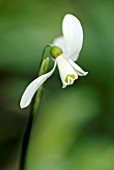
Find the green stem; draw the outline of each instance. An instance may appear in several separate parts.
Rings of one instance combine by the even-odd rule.
[[[20,170],[24,170],[25,168],[26,157],[28,145],[29,144],[29,140],[32,127],[33,121],[38,112],[42,98],[44,89],[43,86],[43,85],[37,90],[39,91],[37,91],[32,103],[32,107],[30,115],[28,122],[27,128],[23,139],[22,148],[21,159],[20,166]],[[51,46],[52,45],[47,45],[44,49],[42,55],[40,66],[38,74],[38,76],[42,76],[41,75],[46,73],[48,68],[49,62],[49,58],[44,59],[44,55],[46,48]]]
[[[44,91],[43,85],[41,86],[40,87],[36,93],[33,105],[32,109],[31,113],[32,111],[33,118],[38,112],[38,111],[41,101],[43,95],[43,91]],[[39,76],[46,73],[48,68],[49,60],[49,58],[45,58],[47,59],[44,59],[40,67],[39,72]]]
[[[51,44],[47,44],[44,48],[42,54],[40,65],[38,73],[38,76],[40,76],[46,73],[48,68],[49,60],[49,58],[44,59],[44,55],[46,50],[48,47],[52,47],[52,45]],[[37,92],[35,96],[33,104],[32,111],[31,111],[34,118],[34,114],[35,116],[38,111],[42,96],[43,96],[43,92],[44,90],[43,85],[42,85]]]
[[[41,65],[42,65],[44,59],[44,55],[46,50],[48,47],[52,47],[52,45],[51,44],[47,44],[44,48],[42,54],[40,63],[39,72],[38,70],[38,75],[39,77],[42,73]]]

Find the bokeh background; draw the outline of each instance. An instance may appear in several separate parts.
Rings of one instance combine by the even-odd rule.
[[[39,113],[33,124],[26,162],[26,170],[114,170],[114,46],[114,0],[84,0],[59,0],[0,0],[0,85],[0,158],[0,170],[18,170],[19,165],[22,140],[26,127],[30,111],[30,107],[23,110],[20,109],[19,102],[22,94],[25,88],[37,75],[41,54],[45,45],[52,42],[56,37],[62,34],[61,27],[63,16],[67,13],[71,13],[77,16],[81,21],[84,31],[84,44],[77,63],[85,70],[89,72],[88,76],[78,79],[73,86],[63,89],[60,87],[62,86],[57,69],[53,76],[45,83],[45,91]]]

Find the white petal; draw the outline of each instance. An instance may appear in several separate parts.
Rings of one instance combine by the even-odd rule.
[[[82,67],[80,67],[75,63],[71,60],[69,60],[69,62],[71,65],[75,70],[79,76],[85,76],[89,73],[87,72],[85,72],[85,71],[80,68]]]
[[[79,53],[82,47],[83,39],[83,32],[82,27],[78,19],[74,16],[70,14],[66,14],[68,15],[64,15],[66,16],[64,17],[62,26],[63,34],[65,40],[65,44],[68,52],[69,58],[73,60],[73,61],[77,60]]]
[[[56,66],[56,61],[53,68],[50,72],[49,72],[43,75],[42,75],[31,82],[26,89],[23,95],[22,96],[20,104],[20,107],[23,108],[27,107],[30,103],[35,93],[42,84],[52,75],[54,71]]]
[[[68,85],[70,85],[74,83],[74,82],[78,77],[77,73],[76,72],[67,60],[63,55],[60,55],[60,56],[56,58],[56,60],[58,67],[62,83],[63,83],[63,88],[64,88]]]

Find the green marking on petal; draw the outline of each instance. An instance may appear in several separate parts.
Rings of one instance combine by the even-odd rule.
[[[80,74],[83,75],[83,73],[79,71],[76,71]]]
[[[73,74],[68,74],[65,79],[65,82],[68,83],[68,77],[72,77],[70,78],[75,79],[75,75]]]

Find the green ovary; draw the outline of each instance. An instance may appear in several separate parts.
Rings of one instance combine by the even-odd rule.
[[[50,50],[50,52],[51,56],[55,59],[60,56],[63,52],[61,48],[57,46],[52,46]]]
[[[75,79],[75,75],[73,74],[68,74],[65,79],[65,82],[68,83],[68,77],[72,77],[70,78]]]

